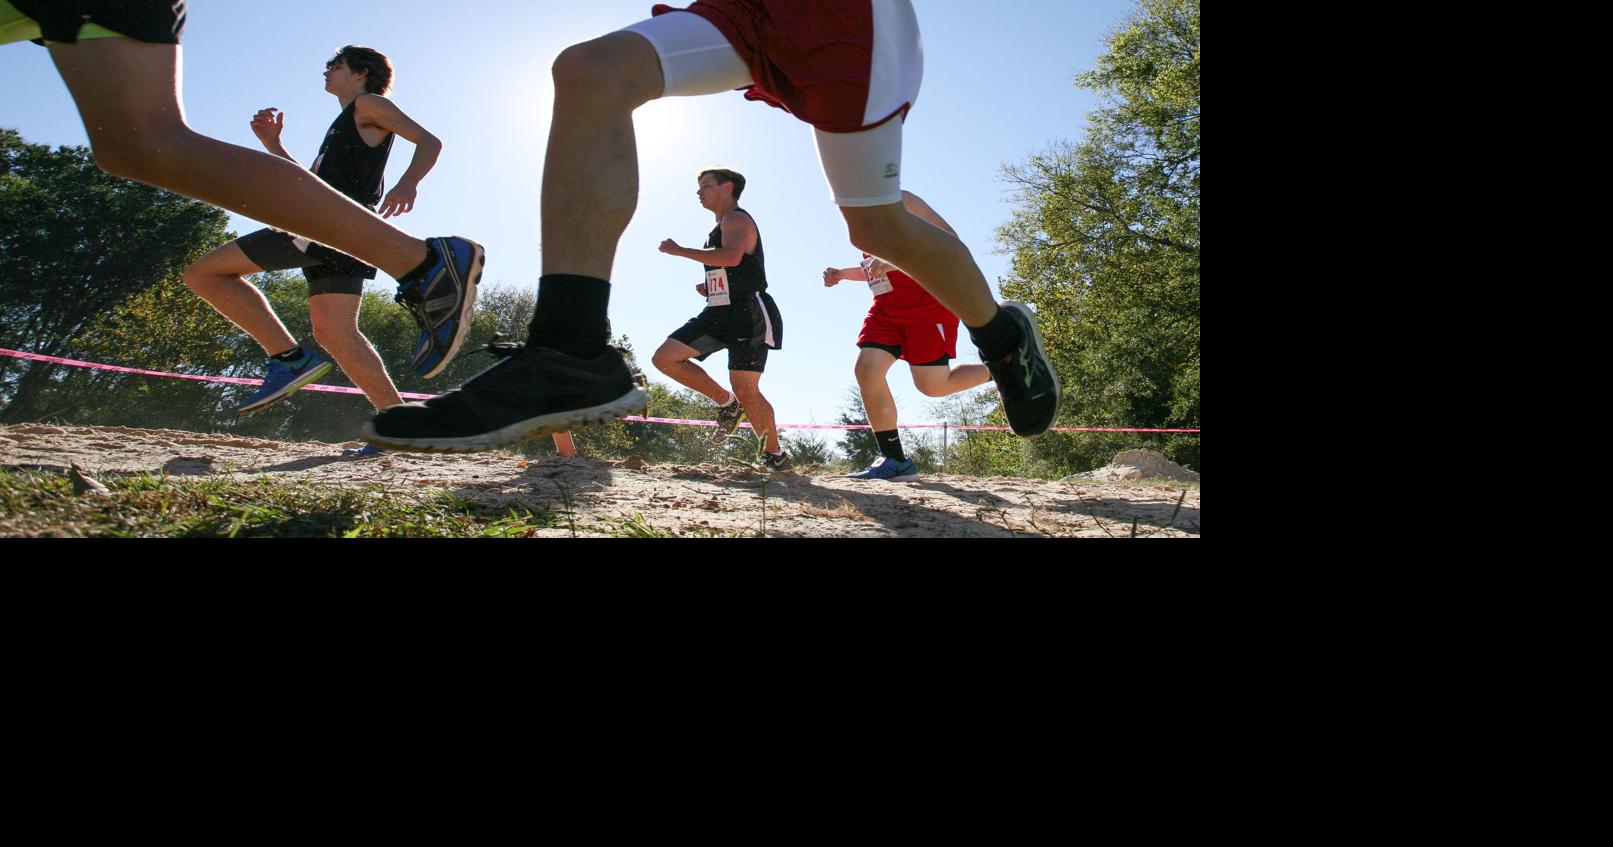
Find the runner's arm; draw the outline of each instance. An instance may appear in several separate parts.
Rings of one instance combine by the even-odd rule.
[[[755,224],[749,216],[736,211],[726,214],[720,223],[724,247],[709,249],[682,248],[671,239],[664,240],[658,249],[664,253],[700,262],[705,265],[720,267],[736,267],[753,248],[758,235]]]
[[[258,110],[249,126],[268,152],[297,164],[301,165],[282,144],[280,139],[284,124],[284,113],[273,107]]]
[[[378,209],[378,213],[385,218],[411,211],[414,205],[418,184],[434,166],[443,148],[440,140],[408,116],[388,98],[372,94],[359,96],[354,113],[361,124],[380,127],[401,136],[415,145],[415,154],[407,170],[389,192]]]

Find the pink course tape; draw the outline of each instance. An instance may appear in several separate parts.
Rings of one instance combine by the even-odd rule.
[[[48,356],[0,348],[0,355],[18,359],[140,375],[234,384],[261,385],[263,380],[257,379],[181,374],[124,367]],[[1065,432],[1127,432],[1200,433],[1198,428],[1113,428],[1091,427],[1053,427],[1048,431]],[[621,421],[693,426],[717,426],[716,421],[628,416]],[[1008,431],[1010,427],[992,426],[961,426],[949,424],[900,424],[898,428],[939,428],[969,431]],[[870,430],[870,425],[821,425],[779,424],[780,429],[797,430]],[[301,390],[343,394],[364,394],[358,388],[312,384]],[[429,400],[441,395],[410,393],[401,393],[402,398],[413,400]],[[742,423],[742,427],[750,428],[750,423]]]

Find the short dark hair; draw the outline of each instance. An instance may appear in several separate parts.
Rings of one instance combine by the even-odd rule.
[[[744,176],[736,171],[725,168],[709,168],[697,174],[697,179],[710,175],[714,177],[718,183],[729,183],[733,185],[732,195],[735,200],[739,199],[746,184],[746,180]]]
[[[376,50],[358,45],[349,45],[339,49],[334,57],[325,64],[328,69],[340,62],[345,63],[349,70],[356,74],[361,73],[366,74],[366,88],[369,93],[385,95],[391,88],[394,75],[394,70],[388,58]]]

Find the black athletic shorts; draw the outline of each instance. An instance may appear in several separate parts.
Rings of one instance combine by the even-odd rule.
[[[376,278],[377,269],[341,252],[279,230],[265,228],[242,237],[235,242],[251,261],[264,271],[302,269],[308,282],[310,296],[321,294],[340,294],[363,295],[364,280]]]
[[[18,10],[39,24],[44,41],[78,43],[80,28],[87,23],[93,23],[138,41],[151,43],[178,44],[186,22],[186,3],[182,0],[7,0]]]
[[[699,351],[698,361],[703,361],[715,351],[729,349],[729,370],[764,372],[769,349],[780,349],[782,345],[782,317],[772,297],[764,291],[747,296],[736,295],[735,302],[728,306],[708,307],[668,337]]]

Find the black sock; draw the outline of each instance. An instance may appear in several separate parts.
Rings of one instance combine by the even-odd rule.
[[[300,345],[284,353],[271,356],[269,358],[290,364],[298,361],[305,356],[305,351]]]
[[[1009,314],[1006,310],[1000,309],[995,317],[982,327],[969,327],[970,337],[979,350],[983,361],[990,362],[999,360],[1014,352],[1022,340],[1023,334],[1021,326]]]
[[[421,263],[402,277],[398,278],[398,282],[402,282],[414,279],[423,275],[432,264],[437,257],[435,252],[428,242],[426,250],[426,257]]]
[[[611,327],[607,316],[611,287],[607,280],[575,275],[549,274],[540,278],[537,302],[529,328],[528,345],[551,348],[579,358],[593,358],[605,350],[609,344]]]
[[[883,431],[875,431],[875,436],[882,454],[889,459],[900,462],[906,461],[906,457],[902,447],[898,430],[894,429]]]

